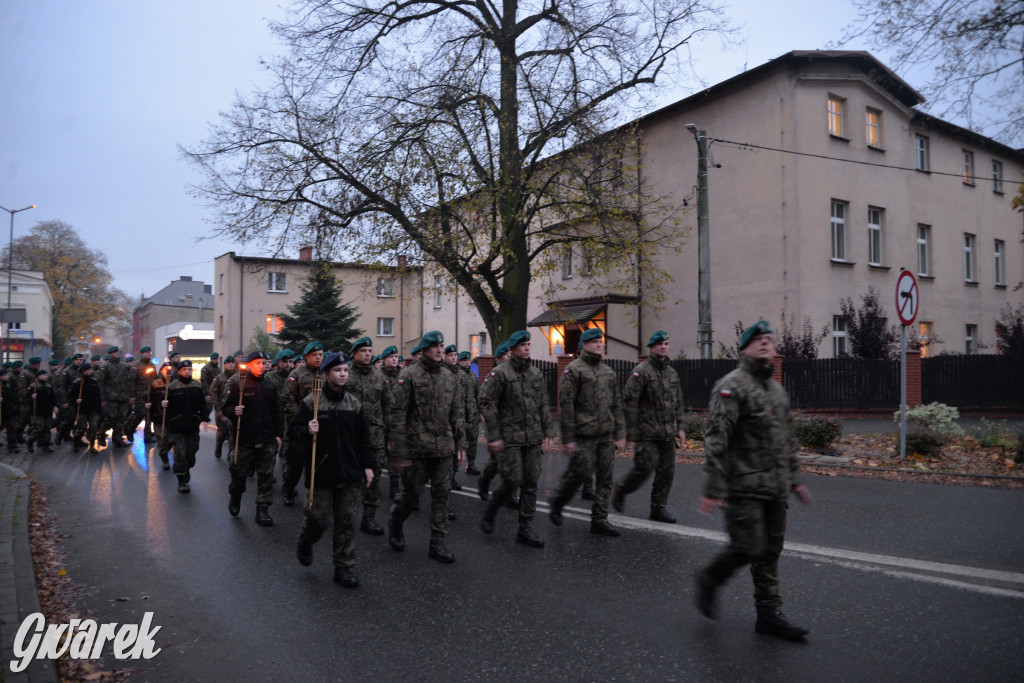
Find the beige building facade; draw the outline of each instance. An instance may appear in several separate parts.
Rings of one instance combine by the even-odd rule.
[[[9,296],[11,310],[22,320],[3,324],[3,335],[2,344],[4,361],[27,360],[35,355],[45,360],[50,357],[52,345],[52,320],[53,298],[48,284],[40,271],[13,270],[9,272],[11,289],[8,289],[8,277],[4,276],[0,285],[0,300],[6,310]]]

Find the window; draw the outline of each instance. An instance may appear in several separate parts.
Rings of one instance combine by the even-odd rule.
[[[390,277],[382,277],[378,279],[377,288],[377,297],[394,297],[394,278]]]
[[[866,135],[867,145],[872,148],[881,149],[882,145],[882,131],[881,127],[882,115],[881,111],[869,108],[866,111]]]
[[[974,354],[977,350],[977,324],[967,324],[965,327],[965,354]]]
[[[394,337],[394,318],[377,317],[377,336],[382,337]]]
[[[976,253],[976,236],[969,233],[964,233],[964,278],[965,282],[972,283],[977,281]]]
[[[224,274],[222,273],[219,277],[219,293],[222,294],[224,293]]]
[[[973,186],[975,184],[974,179],[974,157],[973,152],[966,150],[962,150],[962,180],[964,184]]]
[[[869,265],[882,265],[882,209],[869,207],[868,213],[869,256],[868,254]]]
[[[833,95],[829,95],[828,100],[828,131],[831,136],[844,137],[844,125],[845,99]]]
[[[275,315],[266,315],[266,331],[268,334],[277,335],[284,326],[284,324],[281,318]]]
[[[580,275],[586,277],[592,275],[593,269],[593,261],[592,257],[587,249],[583,247],[582,252],[581,265],[579,271]]]
[[[563,251],[562,264],[562,279],[568,279],[573,277],[573,255],[571,246],[566,246]]]
[[[436,274],[435,278],[434,297],[434,308],[439,310],[442,306],[442,297],[441,276]]]
[[[268,272],[268,292],[275,292],[282,293],[287,291],[286,284],[286,273],[278,272]]]
[[[929,349],[933,339],[933,322],[919,322],[919,333],[918,340],[920,347],[920,353],[922,358],[929,357]]]
[[[1004,193],[1003,185],[1003,167],[1002,162],[993,159],[992,166],[993,192],[1000,194]]]
[[[1005,242],[1002,240],[995,240],[994,245],[994,281],[997,286],[1005,286]]]
[[[930,240],[931,226],[919,224],[917,230],[917,244],[918,274],[926,277],[931,275],[930,266],[931,262],[930,251]]]
[[[832,200],[831,205],[831,260],[842,261],[846,261],[846,247],[845,221],[847,206],[845,202]]]
[[[916,170],[920,171],[929,172],[930,168],[929,137],[921,135],[915,135],[915,158]]]
[[[845,317],[841,316],[834,316],[833,321],[833,357],[841,357],[847,355],[847,321]]]

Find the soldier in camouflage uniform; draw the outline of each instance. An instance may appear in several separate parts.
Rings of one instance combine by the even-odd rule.
[[[533,547],[544,547],[544,542],[531,527],[536,508],[536,495],[543,454],[542,446],[550,448],[553,444],[554,430],[547,403],[546,390],[543,374],[530,363],[531,344],[529,332],[522,330],[512,334],[507,343],[511,350],[511,360],[498,366],[491,372],[480,396],[480,407],[485,419],[488,447],[497,457],[503,482],[490,500],[481,523],[481,529],[487,534],[493,533],[497,511],[521,487],[520,501],[516,542]]]
[[[135,397],[132,392],[134,388],[134,379],[131,369],[120,362],[119,347],[113,346],[108,349],[108,359],[98,374],[97,380],[101,388],[104,406],[105,426],[112,427],[112,444],[117,447],[124,447],[128,445],[124,440],[123,430],[127,420],[130,405],[134,403]]]
[[[93,375],[94,371],[90,363],[83,363],[79,368],[79,376],[68,389],[68,401],[74,406],[76,421],[74,434],[72,440],[72,449],[77,452],[82,446],[82,436],[86,436],[89,453],[98,453],[96,445],[101,437],[99,432],[102,419],[102,398],[100,388]]]
[[[480,425],[479,394],[479,380],[472,370],[470,351],[461,351],[457,357],[457,363],[466,380],[465,384],[467,392],[466,430],[467,450],[466,456],[467,460],[465,470],[468,475],[475,476],[480,475],[480,470],[475,467]],[[475,408],[471,408],[471,401]]]
[[[211,383],[210,396],[217,426],[215,453],[215,458],[220,459],[222,455],[224,442],[230,440],[233,424],[230,416],[223,414],[223,406],[228,393],[228,382],[236,373],[236,362],[234,356],[227,356],[224,360],[224,370]]]
[[[452,453],[456,453],[460,463],[465,451],[463,432],[464,408],[460,400],[461,393],[454,375],[443,367],[443,337],[439,331],[425,333],[414,351],[422,352],[421,360],[401,372],[394,391],[390,427],[393,443],[393,464],[401,471],[402,482],[401,492],[392,506],[389,523],[389,543],[396,552],[404,549],[403,524],[410,514],[419,483],[430,479],[432,503],[430,519],[431,533],[429,557],[445,563],[453,562],[455,557],[444,545],[448,524],[448,503],[451,481]]]
[[[17,430],[20,440],[24,440],[24,435],[31,421],[32,415],[32,409],[30,396],[33,383],[40,367],[41,357],[30,357],[27,364],[18,375],[18,385],[19,418]]]
[[[358,399],[369,428],[370,445],[374,458],[374,476],[367,488],[363,492],[363,514],[360,528],[362,532],[374,535],[383,535],[384,531],[375,518],[376,511],[380,504],[380,493],[379,480],[381,473],[387,466],[387,454],[386,450],[387,434],[385,416],[389,414],[390,401],[388,394],[386,380],[382,372],[374,368],[370,362],[372,355],[372,341],[367,337],[362,337],[353,343],[351,350],[351,369],[345,385],[345,392]]]
[[[283,395],[284,399],[283,407],[285,424],[290,424],[302,400],[311,393],[314,380],[319,373],[319,368],[324,356],[323,344],[314,340],[308,343],[303,351],[304,364],[291,372]],[[288,450],[284,451],[285,455],[282,470],[282,492],[284,505],[289,506],[294,504],[297,486],[302,475],[302,454],[298,447],[289,445]]]
[[[618,382],[614,371],[602,362],[604,347],[602,330],[592,327],[581,334],[582,349],[580,357],[570,363],[564,371],[559,390],[561,412],[561,426],[565,451],[571,459],[556,496],[551,500],[549,515],[552,523],[560,527],[562,523],[562,509],[571,499],[579,486],[596,473],[596,496],[592,508],[591,533],[608,536],[619,536],[621,532],[608,522],[608,505],[612,483],[612,469],[616,446],[623,448],[625,444],[625,422]]]
[[[669,363],[669,337],[665,331],[657,331],[648,340],[649,357],[634,368],[626,382],[623,399],[627,430],[627,441],[635,442],[635,454],[632,468],[612,493],[612,506],[618,512],[623,512],[625,496],[633,492],[648,479],[653,469],[655,473],[651,495],[650,520],[675,524],[676,518],[665,510],[674,476],[676,442],[685,443],[684,416],[685,411],[679,377]]]
[[[484,502],[488,501],[490,497],[489,488],[491,482],[498,473],[499,467],[498,460],[496,454],[489,449],[489,459],[484,467],[478,483],[478,495]],[[509,356],[507,341],[500,343],[495,350],[495,368],[499,367]],[[485,387],[490,378],[490,375],[482,380]],[[516,499],[516,508],[520,502]]]
[[[48,368],[42,366],[36,374],[36,378],[31,387],[30,399],[32,403],[32,415],[29,435],[27,446],[29,452],[34,452],[33,444],[39,445],[44,453],[51,453],[50,443],[53,420],[53,410],[56,404],[56,395],[50,380],[50,372]]]
[[[71,359],[71,363],[62,372],[63,380],[62,392],[57,398],[61,403],[61,421],[58,427],[58,443],[71,440],[75,419],[76,408],[74,404],[68,402],[68,391],[73,383],[80,377],[79,368],[84,362],[84,355],[77,352]]]
[[[464,429],[469,423],[468,416],[470,412],[476,413],[474,420],[478,419],[478,411],[474,396],[472,406],[469,405],[470,396],[465,377],[457,363],[458,351],[456,345],[452,344],[444,348],[443,366],[455,376],[460,394],[459,400],[464,407],[466,413],[463,417]],[[453,461],[451,483],[451,489],[457,491],[462,489],[461,484],[457,481],[456,476],[460,463]],[[449,512],[450,519],[455,519],[454,512]]]
[[[51,359],[51,383],[54,389],[57,414],[53,421],[54,431],[54,443],[59,446],[63,441],[62,428],[67,410],[65,405],[67,389],[69,384],[66,372],[72,361],[72,357],[65,357],[63,367],[58,359]]]
[[[221,372],[219,356],[219,353],[214,352],[209,355],[209,362],[204,365],[201,371],[200,378],[201,387],[207,403],[207,409],[203,421],[210,422],[210,416],[213,406],[210,392],[213,381]]]
[[[385,390],[388,395],[389,405],[391,401],[391,394],[397,382],[398,377],[402,369],[400,365],[400,358],[397,347],[393,345],[384,349],[379,356],[382,365],[381,370],[385,379]],[[390,467],[391,453],[390,440],[386,445],[386,456],[388,464],[389,492],[389,498],[393,500],[398,494],[400,478],[397,472]],[[390,415],[385,415],[385,422],[390,424]]]
[[[331,353],[322,360],[321,372],[325,379],[315,415],[313,411],[314,395],[307,396],[302,402],[290,426],[291,438],[302,450],[307,489],[311,489],[311,505],[307,507],[295,554],[301,565],[311,566],[313,558],[313,546],[334,521],[333,541],[334,581],[346,587],[358,587],[358,579],[352,570],[355,563],[355,523],[360,492],[372,484],[379,467],[373,452],[370,431],[361,402],[346,386],[350,373],[345,353]],[[312,435],[317,435],[315,482],[312,475]]]
[[[145,443],[153,443],[156,438],[156,429],[154,425],[152,408],[148,409],[145,406],[154,402],[151,392],[151,385],[157,378],[158,370],[152,360],[151,346],[143,346],[139,352],[139,356],[135,365],[131,370],[132,392],[135,399],[132,406],[124,427],[124,431],[127,439],[133,443],[135,431],[144,420],[143,437]]]
[[[705,440],[705,487],[697,509],[707,515],[719,507],[724,508],[730,541],[725,550],[697,575],[697,606],[703,616],[715,619],[715,593],[738,568],[750,563],[758,618],[755,627],[756,632],[792,639],[802,638],[810,630],[790,623],[780,610],[782,604],[778,579],[778,560],[784,545],[788,496],[794,492],[804,505],[810,502],[809,492],[798,480],[797,445],[793,428],[788,396],[780,384],[771,378],[776,348],[772,329],[766,322],[760,321],[743,332],[739,346],[741,353],[739,367],[722,378],[713,388],[710,399]]]

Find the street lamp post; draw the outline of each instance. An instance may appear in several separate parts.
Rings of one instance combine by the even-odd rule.
[[[7,211],[10,215],[9,261],[8,268],[8,283],[7,312],[5,317],[10,315],[12,300],[13,247],[14,215],[20,212],[36,208],[36,204],[21,209],[13,210],[0,206],[0,209]],[[4,360],[8,361],[10,357],[10,332],[12,323],[7,320],[6,341]]]

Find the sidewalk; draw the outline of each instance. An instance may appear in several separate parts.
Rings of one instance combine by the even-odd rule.
[[[33,456],[25,452],[0,456],[0,658],[3,662],[0,677],[5,683],[54,682],[59,680],[54,661],[33,659],[25,672],[11,673],[10,663],[13,659],[16,634],[23,620],[30,614],[41,611],[30,545],[29,528],[29,480],[25,472],[31,468]]]

